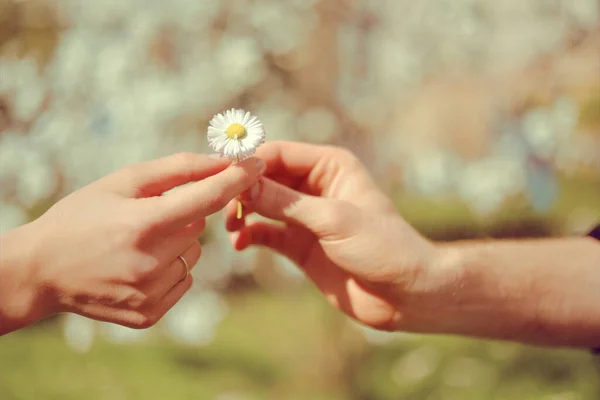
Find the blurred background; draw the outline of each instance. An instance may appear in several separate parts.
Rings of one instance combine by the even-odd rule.
[[[283,139],[340,145],[354,150],[397,204],[399,211],[426,236],[438,240],[496,237],[540,237],[582,233],[600,219],[600,13],[598,0],[221,0],[0,0],[0,227],[3,232],[36,218],[60,197],[124,165],[181,151],[209,152],[205,136],[209,119],[229,106],[251,110],[264,122],[269,140]],[[209,222],[194,288],[157,326],[141,332],[69,315],[60,316],[0,339],[0,400],[59,399],[166,399],[465,400],[476,399],[599,400],[600,382],[592,356],[584,351],[543,349],[505,343],[447,337],[380,333],[360,327],[329,307],[291,263],[266,251],[232,252],[218,215]]]

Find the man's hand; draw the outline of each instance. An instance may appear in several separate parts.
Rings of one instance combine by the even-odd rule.
[[[251,245],[266,246],[288,257],[303,269],[332,304],[359,321],[379,329],[449,334],[516,341],[546,345],[600,346],[600,242],[589,238],[471,242],[435,244],[422,237],[399,216],[389,199],[378,189],[361,163],[351,154],[339,148],[286,142],[270,142],[259,148],[258,154],[267,164],[266,177],[241,196],[246,210],[283,223],[254,222],[249,224],[235,218],[235,202],[227,206],[227,225],[236,249],[241,250]]]
[[[347,151],[339,148],[287,142],[270,142],[260,147],[257,156],[265,160],[267,167],[266,178],[242,197],[245,213],[255,212],[270,219],[285,222],[285,226],[263,222],[246,223],[236,218],[234,201],[227,207],[227,228],[233,232],[232,240],[236,249],[241,250],[251,245],[266,246],[288,257],[303,269],[332,304],[362,323],[381,329],[415,329],[418,323],[414,310],[403,307],[403,303],[409,301],[414,290],[422,290],[424,276],[431,283],[437,278],[427,269],[435,253],[434,245],[422,237],[398,215],[394,206],[385,194],[381,192],[357,158]]]

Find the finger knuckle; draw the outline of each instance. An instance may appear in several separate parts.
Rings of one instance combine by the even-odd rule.
[[[201,255],[202,250],[202,246],[196,239],[186,251],[184,254],[184,257],[188,263],[190,268],[197,262]]]
[[[200,243],[198,242],[197,241],[194,245],[194,251],[191,260],[190,268],[191,267],[197,263],[201,257],[202,253],[202,247]]]
[[[140,313],[134,322],[134,328],[139,329],[147,329],[152,327],[156,325],[160,319],[160,316],[153,312],[143,312],[145,313]]]
[[[293,201],[294,200],[290,198],[290,192],[286,191],[288,190],[284,190],[280,187],[275,188],[277,189],[271,192],[272,198],[271,197],[272,204],[278,207],[281,206],[285,206],[283,207],[290,205]]]
[[[119,175],[121,175],[122,179],[129,183],[129,186],[135,187],[138,180],[142,172],[142,168],[139,163],[136,163],[125,166],[120,170]]]
[[[356,158],[356,156],[354,152],[348,148],[335,145],[324,145],[323,147],[327,150],[326,153],[333,157],[337,159],[351,159]]]
[[[135,308],[136,309],[144,309],[151,305],[152,303],[152,297],[147,294],[142,292],[138,292],[138,294],[131,299],[131,306]]]
[[[130,214],[130,217],[122,219],[120,223],[116,227],[116,234],[126,245],[130,246],[138,244],[144,240],[148,231],[148,227],[146,222],[141,218],[137,218]]]
[[[145,323],[150,327],[151,327],[157,324],[160,320],[160,317],[162,317],[155,312],[149,312],[147,313],[146,314]]]
[[[348,159],[346,160],[356,159],[356,156],[354,152],[347,148],[341,147],[336,147],[335,150],[339,158]]]
[[[151,298],[145,293],[135,288],[133,288],[130,292],[126,294],[120,302],[120,303],[124,304],[127,308],[134,310],[138,309],[142,309],[151,304]]]
[[[135,215],[136,220],[132,224],[136,230],[136,239],[139,241],[143,241],[143,240],[154,236],[163,229],[163,223],[160,216],[153,214],[155,213],[148,212],[145,214],[141,214]],[[148,211],[148,208],[143,211]]]
[[[186,279],[178,284],[179,285],[178,290],[180,291],[178,296],[177,301],[187,293],[194,283],[194,278],[192,274],[190,274]],[[174,305],[174,304],[170,306],[171,307],[175,306]]]
[[[191,274],[184,280],[186,281],[181,282],[182,288],[182,290],[177,301],[187,293],[192,287],[194,283],[194,278]]]
[[[352,150],[345,148],[338,148],[336,157],[346,165],[346,168],[359,168],[362,164],[359,158]]]
[[[193,285],[195,279],[194,278],[192,274],[190,274],[186,280],[186,283],[185,283],[187,287],[186,286],[185,292],[187,292]]]
[[[129,282],[134,285],[138,285],[141,283],[146,281],[151,278],[159,271],[161,267],[161,262],[154,257],[148,256],[142,256],[131,266],[129,274]]]

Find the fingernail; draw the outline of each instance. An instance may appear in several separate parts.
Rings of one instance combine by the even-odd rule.
[[[263,175],[262,174],[266,171],[266,165],[265,161],[261,159],[257,159],[256,165],[259,170],[259,174]]]
[[[208,157],[211,159],[221,159],[222,157],[222,155],[220,154],[210,154]]]
[[[260,194],[261,190],[261,184],[259,180],[254,186],[249,189],[240,196],[240,200],[242,204],[251,205],[257,200]]]
[[[249,198],[250,202],[254,202],[257,200],[260,193],[260,181],[259,181],[251,188],[249,194]]]

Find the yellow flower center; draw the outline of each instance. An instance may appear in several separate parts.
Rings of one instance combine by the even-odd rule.
[[[243,125],[238,123],[234,123],[229,126],[225,131],[226,135],[231,139],[241,139],[246,136],[247,133],[245,128]]]

